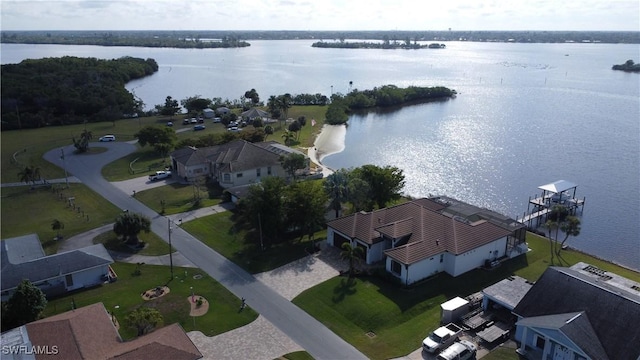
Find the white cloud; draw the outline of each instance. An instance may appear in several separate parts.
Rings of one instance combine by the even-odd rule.
[[[139,30],[189,30],[193,29],[236,30],[435,30],[451,28],[461,30],[623,30],[640,31],[640,2],[636,0],[566,0],[561,2],[554,0],[512,0],[508,1],[486,0],[431,0],[418,2],[414,0],[325,0],[321,1],[301,0],[112,0],[1,0],[1,25],[3,30]]]

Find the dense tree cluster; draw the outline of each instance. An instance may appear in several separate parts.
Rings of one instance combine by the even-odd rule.
[[[623,64],[613,65],[612,68],[614,70],[619,70],[627,72],[640,72],[640,64],[636,64],[633,60],[628,60]]]
[[[320,229],[324,221],[324,215],[326,207],[327,197],[320,182],[312,181],[294,182],[288,185],[284,179],[277,177],[267,177],[257,184],[251,186],[246,196],[242,198],[238,205],[238,212],[237,223],[241,226],[257,230],[256,238],[259,242],[259,247],[267,247],[275,243],[282,242],[284,238],[293,239],[285,234],[300,234],[300,237],[307,236]]]
[[[42,291],[25,278],[17,287],[12,295],[7,302],[2,302],[2,332],[39,319],[47,303],[46,297]]]
[[[182,32],[121,31],[96,32],[92,31],[49,31],[45,32],[31,31],[2,32],[1,42],[6,43],[49,44],[80,45],[118,46],[153,47],[192,48],[225,48],[246,47],[251,45],[234,35],[225,35],[215,40],[202,36],[198,33]]]
[[[111,121],[121,118],[126,114],[133,114],[141,109],[142,103],[135,100],[132,94],[125,89],[124,85],[131,80],[141,78],[152,74],[159,69],[155,60],[126,57],[111,60],[71,57],[67,56],[61,58],[29,59],[17,64],[1,65],[1,99],[2,129],[33,128],[49,125],[56,125],[104,121]]]
[[[443,87],[419,87],[413,86],[406,88],[399,88],[393,85],[387,85],[381,87],[363,91],[354,90],[345,96],[338,94],[332,95],[332,101],[327,110],[326,117],[326,122],[330,124],[340,124],[345,123],[348,119],[348,113],[355,110],[362,110],[377,107],[383,108],[386,107],[399,106],[408,103],[415,103],[441,99],[447,99],[455,96],[457,91]]]
[[[324,187],[330,201],[330,208],[335,211],[335,216],[338,217],[342,208],[346,204],[350,204],[352,211],[370,211],[376,208],[384,208],[390,203],[400,199],[402,190],[405,184],[405,178],[401,169],[393,166],[389,166],[381,167],[369,164],[349,170],[343,169],[337,171],[327,177],[324,182]]]

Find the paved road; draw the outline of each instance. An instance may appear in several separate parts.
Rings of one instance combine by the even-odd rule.
[[[336,335],[325,326],[238,266],[211,249],[179,227],[174,227],[171,235],[172,245],[189,260],[222,284],[238,297],[244,297],[249,305],[317,359],[367,359],[362,353]],[[119,142],[99,144],[103,147],[107,147],[109,151],[99,154],[73,154],[73,145],[65,148],[67,171],[80,179],[83,183],[120,208],[142,214],[151,218],[151,230],[165,240],[169,240],[168,222],[166,217],[161,216],[105,180],[101,175],[101,167],[134,151],[136,145]],[[44,159],[62,167],[62,161],[59,157],[59,148],[45,154]]]

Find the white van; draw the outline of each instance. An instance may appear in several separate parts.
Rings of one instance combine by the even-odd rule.
[[[464,360],[475,359],[477,349],[475,345],[469,341],[465,340],[460,340],[462,341],[456,342],[443,351],[437,356],[437,360]]]
[[[106,135],[99,138],[100,143],[101,142],[108,142],[115,141],[116,139],[114,135]]]

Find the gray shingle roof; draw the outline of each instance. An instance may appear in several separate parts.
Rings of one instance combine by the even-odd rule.
[[[555,267],[549,267],[515,308],[513,312],[519,316],[525,318],[580,312],[584,312],[588,320],[608,357],[612,359],[635,360],[640,357],[640,348],[629,344],[640,344],[640,328],[636,325],[640,317],[640,292],[631,288],[624,290],[618,287],[608,285],[605,280],[597,280],[574,269]],[[587,334],[579,332],[571,332],[572,340],[577,343],[583,343],[591,341]]]
[[[14,245],[16,241],[21,241],[23,237],[3,240],[0,247],[2,254],[2,276],[0,280],[2,291],[9,290],[15,288],[24,278],[34,283],[99,266],[113,263],[113,260],[101,243],[84,248],[42,257],[36,257],[29,260],[16,263],[11,261],[12,255],[8,254],[11,250],[17,248]],[[35,239],[39,242],[36,235]]]
[[[528,318],[518,321],[518,325],[541,329],[554,330],[558,332],[557,336],[561,338],[566,337],[569,341],[574,343],[583,351],[593,359],[605,360],[609,359],[588,318],[585,312],[577,312],[534,317]]]
[[[190,147],[177,150],[171,153],[171,157],[178,162],[187,166],[208,163],[212,163],[216,165],[218,170],[225,172],[240,172],[254,169],[262,167],[273,166],[280,164],[280,155],[287,153],[296,152],[295,150],[286,151],[284,145],[276,145],[272,142],[256,143],[251,143],[244,140],[235,140],[224,144],[198,149]]]

